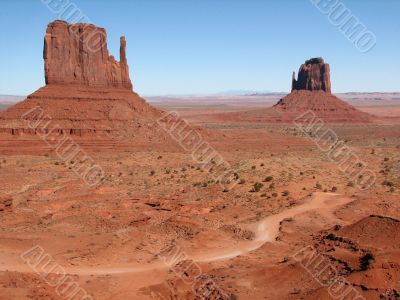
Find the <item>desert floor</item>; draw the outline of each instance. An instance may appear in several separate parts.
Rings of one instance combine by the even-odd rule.
[[[356,299],[356,294],[368,299],[396,299],[400,292],[400,105],[399,100],[348,100],[362,110],[379,116],[377,124],[327,125],[351,151],[377,178],[371,187],[357,185],[358,178],[342,170],[329,154],[318,147],[314,138],[308,137],[294,124],[244,123],[229,119],[212,118],[213,114],[257,110],[268,106],[276,101],[259,96],[246,99],[231,98],[225,99],[153,99],[154,105],[165,110],[175,110],[192,124],[202,126],[208,133],[205,138],[221,156],[235,168],[238,184],[227,189],[186,152],[178,149],[173,151],[159,146],[133,147],[120,151],[90,149],[90,155],[104,170],[107,177],[96,187],[87,186],[73,171],[68,162],[64,162],[52,151],[21,155],[2,147],[0,158],[0,194],[3,200],[0,204],[0,299],[85,299],[67,293],[77,286],[95,299],[204,299],[226,299],[271,299],[333,299],[333,289],[339,294],[336,284],[349,293],[344,299]],[[335,270],[332,282],[320,282],[319,266],[307,264],[299,255],[303,249],[313,249],[323,264]],[[42,251],[54,267],[50,273],[45,260],[32,265],[32,249]],[[344,281],[333,283],[339,276]]]

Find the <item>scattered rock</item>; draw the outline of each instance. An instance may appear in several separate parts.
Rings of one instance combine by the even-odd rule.
[[[0,195],[0,212],[11,212],[12,210],[12,197],[11,197],[7,195]]]

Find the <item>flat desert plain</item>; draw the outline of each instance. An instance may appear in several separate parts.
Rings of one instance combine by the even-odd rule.
[[[325,146],[333,136],[316,136],[295,123],[270,123],[260,118],[249,118],[271,108],[282,96],[148,98],[151,104],[165,111],[175,111],[192,126],[201,126],[200,135],[234,170],[235,184],[222,183],[189,152],[180,147],[146,141],[140,144],[128,143],[127,137],[114,137],[112,146],[75,137],[76,141],[104,171],[105,176],[99,184],[90,187],[74,171],[74,162],[64,161],[49,147],[39,146],[43,141],[32,142],[32,152],[28,146],[12,149],[3,141],[0,150],[0,299],[74,299],[71,290],[87,294],[86,299],[154,299],[331,299],[335,293],[344,299],[398,299],[400,291],[400,103],[397,95],[357,95],[340,96],[362,111],[374,115],[374,122],[366,124],[324,124],[325,129],[335,133],[339,142],[356,158],[355,165],[333,159],[332,154]]]

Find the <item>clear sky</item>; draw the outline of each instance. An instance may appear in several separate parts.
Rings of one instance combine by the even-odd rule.
[[[377,38],[376,46],[368,53],[362,54],[309,0],[102,0],[0,0],[0,30],[1,34],[0,59],[0,94],[27,95],[44,84],[44,77],[42,53],[44,32],[48,23],[60,17],[51,11],[43,2],[50,1],[74,3],[95,24],[107,29],[109,51],[118,58],[120,35],[126,35],[128,61],[135,90],[144,95],[212,93],[230,90],[289,91],[292,71],[297,71],[301,63],[310,57],[322,56],[331,66],[331,74],[334,93],[351,91],[366,92],[379,91],[383,92],[400,91],[400,0],[341,0],[351,11]]]

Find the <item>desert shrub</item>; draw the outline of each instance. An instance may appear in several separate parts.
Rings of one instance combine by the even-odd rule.
[[[205,182],[204,183],[203,182],[201,186],[204,187],[204,188],[208,186],[208,184],[209,183]]]
[[[333,186],[331,190],[331,192],[337,192],[338,190],[339,189],[335,186]]]
[[[287,190],[286,190],[282,192],[282,196],[287,196],[291,193]]]
[[[253,171],[254,170],[256,169],[256,166],[253,166],[251,167]]]
[[[256,182],[253,187],[252,192],[259,192],[263,186],[263,184],[258,182]]]
[[[390,181],[386,180],[383,182],[383,185],[389,187],[393,187],[394,185],[394,183]]]
[[[224,189],[223,192],[226,193],[230,191],[228,189]]]
[[[366,254],[360,258],[360,269],[363,271],[368,270],[368,269],[373,262],[375,260],[373,255],[370,253],[368,253]]]
[[[335,225],[334,228],[335,231],[339,231],[342,227],[341,225]]]
[[[387,158],[386,156],[384,159],[384,162],[388,162],[389,160],[388,156]]]
[[[275,184],[273,183],[272,182],[269,186],[270,189],[274,189],[275,188]]]
[[[263,167],[264,167],[264,163],[261,163],[260,166]]]
[[[351,182],[348,182],[347,186],[350,187],[354,187],[354,183],[350,181]]]
[[[337,238],[336,237],[333,233],[331,233],[327,235],[326,238],[327,239],[333,241]]]
[[[279,195],[276,193],[272,193],[273,198],[274,197],[277,197]]]
[[[315,187],[320,190],[322,189],[322,185],[320,183],[316,183]]]
[[[149,175],[152,176],[156,175],[155,174],[155,171],[153,170],[151,170]]]
[[[234,294],[230,294],[229,296],[229,300],[238,300],[239,299],[238,296],[237,296]]]
[[[269,182],[273,180],[273,177],[271,176],[267,176],[264,180],[264,182]]]
[[[245,184],[246,180],[245,182],[245,179],[241,178],[243,179],[240,179],[239,184]]]

